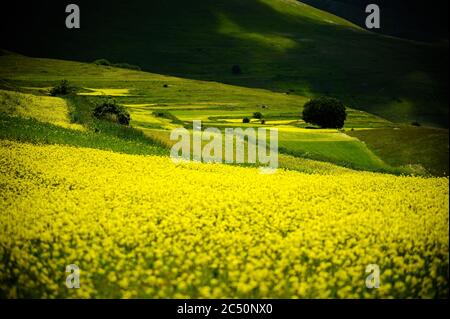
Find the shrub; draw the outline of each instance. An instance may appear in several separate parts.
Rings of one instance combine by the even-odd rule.
[[[242,71],[240,66],[238,65],[234,65],[232,68],[232,74],[237,75],[243,74],[242,73]]]
[[[50,94],[53,96],[55,96],[66,95],[70,93],[74,90],[70,85],[68,81],[64,79],[58,84],[50,90]]]
[[[258,119],[262,119],[263,117],[262,113],[258,112],[254,112],[256,113],[253,113],[253,118]]]
[[[131,119],[130,115],[126,109],[122,106],[116,103],[115,101],[107,100],[97,105],[93,112],[93,116],[99,119],[107,120],[109,121],[116,122],[122,125],[128,125]]]
[[[262,126],[263,125],[267,122],[263,119],[261,121]]]
[[[413,126],[420,127],[421,125],[418,121],[414,121],[410,124]]]
[[[243,123],[250,123],[250,119],[247,117],[246,116],[243,120]]]
[[[346,108],[343,103],[336,99],[327,97],[322,97],[311,100],[305,104],[303,112],[303,120],[308,123],[319,126],[322,128],[342,128],[347,117]]]

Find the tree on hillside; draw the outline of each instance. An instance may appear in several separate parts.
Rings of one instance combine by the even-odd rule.
[[[253,114],[253,118],[257,119],[261,119],[263,118],[263,114],[260,112],[254,112]]]
[[[63,79],[63,80],[50,90],[50,95],[53,96],[60,96],[67,95],[73,92],[74,90],[74,89],[69,83],[67,80]]]
[[[337,99],[328,97],[322,97],[311,100],[304,105],[303,116],[304,121],[311,124],[320,126],[322,128],[342,128],[347,117],[347,114],[345,105]]]
[[[123,106],[118,104],[112,100],[106,100],[97,105],[93,112],[93,116],[99,119],[106,120],[117,123],[123,125],[129,125],[131,118],[129,113]]]

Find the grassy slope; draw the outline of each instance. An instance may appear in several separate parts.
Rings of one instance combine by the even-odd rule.
[[[33,118],[26,118],[6,115],[0,112],[0,139],[5,140],[25,142],[36,144],[57,144],[105,150],[126,154],[147,155],[167,155],[168,151],[164,148],[160,147],[144,136],[139,136],[139,132],[134,133],[130,132],[127,137],[120,134],[114,134],[111,129],[109,132],[98,132],[73,130],[49,123],[39,121]]]
[[[306,157],[333,162],[345,166],[361,169],[366,169],[371,168],[375,170],[379,170],[388,169],[387,165],[378,157],[368,150],[366,146],[358,140],[347,135],[333,130],[325,130],[315,133],[310,130],[286,128],[280,128],[279,131],[280,146],[281,150],[287,153],[301,157]]]
[[[4,80],[2,86],[40,94],[64,77],[79,87],[90,88],[102,88],[92,92],[87,96],[71,99],[72,104],[81,100],[91,104],[103,96],[97,96],[95,92],[101,92],[114,95],[117,100],[130,108],[133,120],[132,125],[143,130],[145,134],[167,146],[169,129],[175,127],[171,120],[155,117],[152,113],[156,110],[172,112],[174,117],[186,125],[192,120],[200,119],[205,121],[205,125],[222,127],[241,126],[240,122],[234,123],[225,122],[220,118],[250,116],[255,111],[262,111],[268,119],[290,118],[296,125],[287,127],[286,133],[281,129],[286,124],[280,125],[280,148],[287,153],[335,163],[353,168],[383,171],[391,169],[377,158],[359,141],[331,131],[306,130],[298,127],[298,121],[305,99],[296,96],[270,92],[264,90],[243,88],[211,82],[201,82],[146,73],[65,61],[44,59],[35,59],[17,55],[5,55],[0,57],[0,75]],[[392,123],[366,113],[350,110],[349,124],[353,126],[374,127],[393,125]],[[109,134],[109,128],[89,123],[89,110],[85,110],[80,114],[71,115],[76,119],[103,133]],[[20,131],[17,125],[8,129],[14,131]],[[113,129],[113,135],[118,135],[117,129]],[[78,109],[83,108],[83,101]],[[250,124],[255,127],[261,124]]]
[[[83,130],[83,125],[71,123],[69,112],[69,108],[65,100],[59,97],[39,96],[11,91],[0,90],[0,112],[10,115],[28,118],[33,118],[42,122],[46,122],[66,128],[77,130]]]
[[[14,54],[0,56],[0,87],[42,95],[53,85],[63,78],[80,87],[87,96],[71,99],[71,104],[77,104],[81,100],[78,110],[88,104],[97,101],[104,94],[111,95],[130,109],[132,116],[132,126],[140,129],[153,140],[163,145],[169,146],[173,144],[168,138],[170,129],[181,124],[187,125],[190,121],[199,119],[203,121],[204,126],[229,127],[242,126],[242,117],[247,116],[251,117],[254,111],[261,111],[269,126],[279,127],[280,148],[286,155],[282,155],[281,166],[303,170],[303,162],[290,158],[288,154],[334,163],[353,168],[382,171],[393,171],[391,166],[403,166],[414,162],[411,159],[412,153],[402,153],[403,161],[391,161],[388,153],[369,150],[363,143],[342,133],[331,130],[312,130],[304,129],[305,124],[298,120],[305,99],[297,96],[270,92],[265,90],[244,88],[212,82],[204,82],[164,76],[161,75],[59,60],[29,58]],[[394,124],[381,118],[362,112],[350,109],[346,134],[359,134],[359,128],[392,128]],[[34,138],[33,141],[44,141],[47,136],[41,129],[31,130],[21,130],[16,118],[11,127],[3,126],[3,136],[8,130],[19,132],[23,139],[32,138],[30,134],[45,135],[45,138]],[[114,129],[89,123],[89,110],[84,109],[84,114],[71,114],[76,120],[81,118],[81,122],[106,134],[123,135]],[[448,144],[441,138],[432,141],[441,157],[448,156]],[[427,156],[435,157],[436,151],[419,146],[423,152],[419,162],[428,169]],[[175,123],[169,119],[155,116],[153,112],[162,110],[169,113],[179,121]],[[135,148],[122,148],[122,152],[141,153],[137,144]],[[97,149],[101,143],[79,142],[85,146],[91,144]],[[248,127],[259,127],[260,123],[253,121]],[[50,142],[62,141],[51,134]],[[410,148],[420,145],[410,141]],[[385,135],[377,135],[381,142]],[[73,145],[77,143],[71,140],[68,144]],[[353,127],[357,128],[355,132],[349,131]],[[22,124],[33,127],[29,122]],[[393,172],[407,172],[401,169]],[[446,134],[447,130],[438,130]],[[3,125],[8,122],[3,118]]]
[[[449,172],[449,137],[448,130],[435,129],[429,128],[402,127],[401,129],[388,129],[361,130],[347,133],[365,142],[369,148],[391,165],[396,166],[417,165],[421,165],[428,171],[437,176],[448,176]]]
[[[145,154],[168,155],[168,150],[155,141],[147,137],[140,131],[129,127],[124,127],[116,124],[96,120],[91,117],[91,105],[82,97],[73,97],[67,98],[69,103],[61,98],[30,94],[4,90],[0,90],[0,139],[14,140],[39,144],[60,144],[93,148],[131,154]]]
[[[4,20],[4,29],[18,36],[4,41],[8,47],[34,55],[88,61],[104,57],[116,62],[127,62],[138,65],[153,72],[282,91],[293,90],[292,94],[307,96],[324,94],[338,96],[351,106],[397,121],[408,122],[416,120],[426,124],[448,126],[448,45],[434,46],[400,40],[369,33],[342,19],[293,0],[206,0],[200,1],[157,0],[114,3],[99,1],[78,1],[83,10],[83,27],[76,31],[63,29],[63,6],[34,4],[26,11],[33,13],[29,19],[16,19],[14,11],[9,11]],[[232,76],[230,70],[233,64],[240,64],[244,72],[243,76]],[[17,13],[23,16],[28,14],[18,6]],[[39,23],[40,29],[27,25]]]

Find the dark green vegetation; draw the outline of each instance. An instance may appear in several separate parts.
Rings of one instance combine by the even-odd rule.
[[[69,84],[67,80],[63,80],[50,90],[50,95],[55,96],[60,96],[69,94],[73,92],[74,90]]]
[[[263,118],[263,114],[260,112],[254,112],[253,114],[253,118],[257,119],[261,119]]]
[[[96,1],[78,1],[82,12],[82,26],[80,30],[69,30],[64,27],[64,3],[56,4],[52,1],[32,1],[24,11],[21,3],[13,4],[17,9],[2,10],[1,26],[5,33],[3,47],[34,56],[61,58],[90,62],[100,57],[113,61],[123,61],[140,66],[146,71],[195,79],[207,80],[269,90],[309,98],[323,95],[336,97],[354,109],[367,111],[392,121],[408,123],[418,121],[424,125],[448,126],[448,44],[434,45],[405,41],[368,32],[342,19],[293,0],[205,0],[197,1],[161,0],[124,2]],[[243,74],[237,75],[231,72],[233,65],[239,65]]]
[[[344,127],[344,124],[347,117],[346,108],[344,104],[338,100],[333,98],[323,97],[318,98],[310,100],[304,105],[304,109],[302,114],[304,122],[319,126],[322,128],[336,128],[340,129]]]
[[[101,102],[97,105],[93,111],[93,116],[98,119],[109,120],[109,121],[123,125],[129,125],[129,124],[131,118],[129,113],[123,106],[118,104],[113,100],[106,100]]]
[[[349,132],[348,134],[355,137],[365,142],[370,149],[387,163],[393,166],[401,166],[416,165],[421,166],[434,175],[441,176],[448,176],[449,172],[449,134],[448,130],[428,128],[403,127],[396,129],[384,129],[364,130]]]

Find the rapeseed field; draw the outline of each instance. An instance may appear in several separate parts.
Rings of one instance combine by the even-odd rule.
[[[448,295],[449,178],[408,177],[347,170],[335,174],[330,170],[323,174],[309,174],[279,169],[274,175],[261,175],[258,169],[212,164],[188,163],[173,163],[169,157],[129,155],[98,150],[57,145],[35,145],[2,140],[0,144],[0,289],[1,297],[72,298],[410,298],[440,298]],[[378,289],[367,289],[365,269],[370,263],[380,266],[380,285]],[[80,270],[80,289],[66,288],[66,265],[77,265]]]

